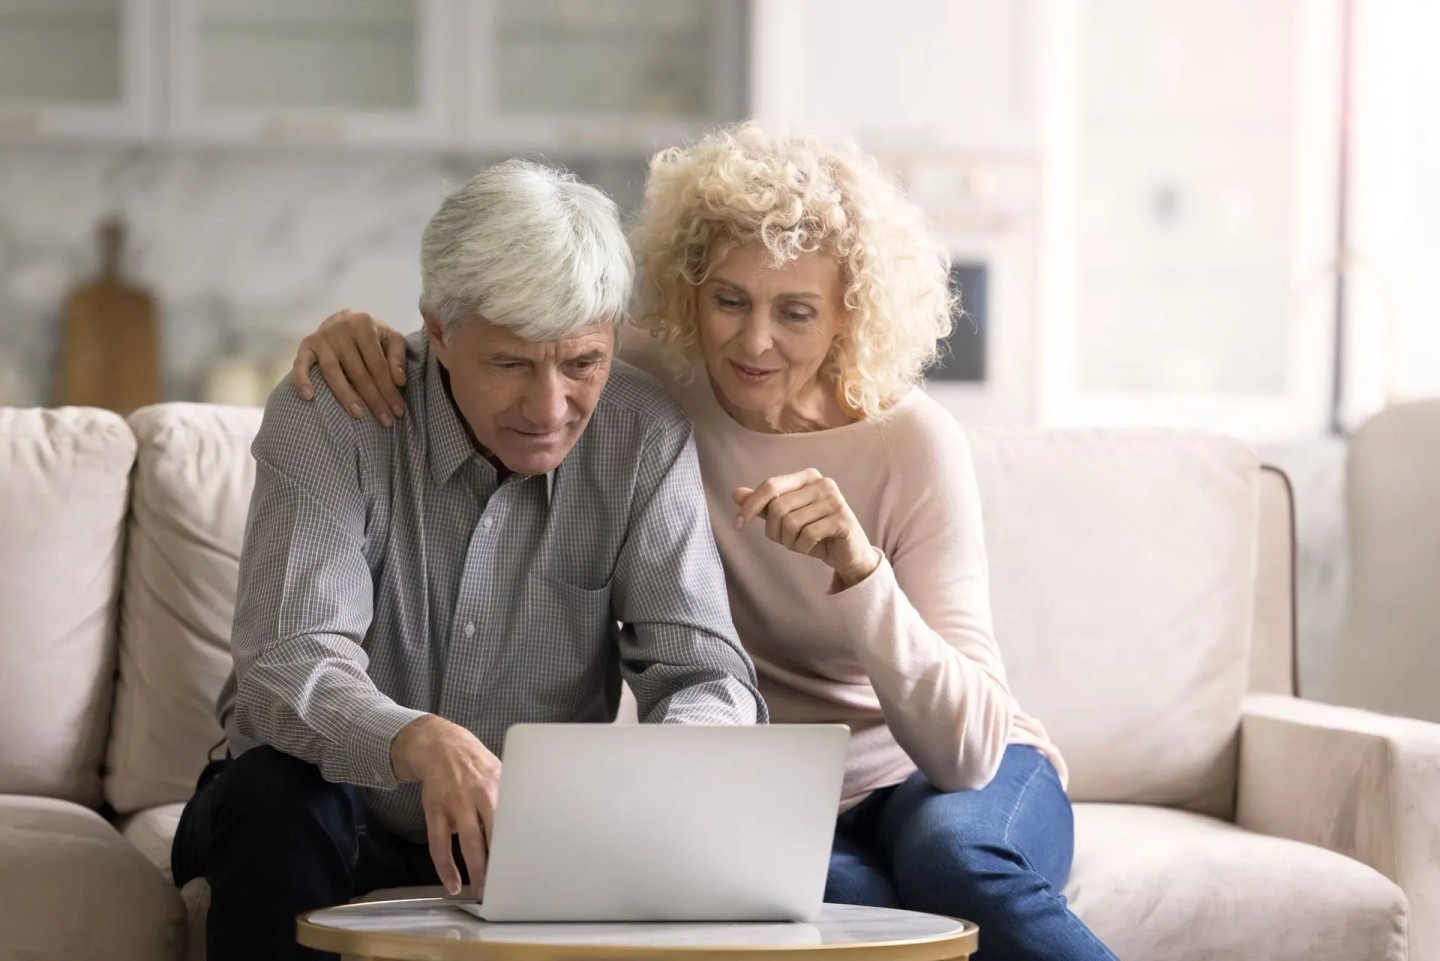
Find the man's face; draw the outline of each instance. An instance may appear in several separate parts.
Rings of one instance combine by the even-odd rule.
[[[473,439],[495,460],[512,472],[538,476],[556,468],[576,443],[589,420],[610,373],[615,345],[615,329],[610,323],[599,321],[562,340],[528,341],[479,317],[454,327],[446,341],[438,324],[426,317],[426,326],[435,355],[449,374],[452,395]]]

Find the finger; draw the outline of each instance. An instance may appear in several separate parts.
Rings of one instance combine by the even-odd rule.
[[[347,385],[363,404],[359,417],[367,410],[373,413],[377,420],[388,427],[394,421],[387,405],[381,397],[374,381],[366,368],[364,360],[354,340],[347,338],[332,343],[331,347],[336,353]]]
[[[742,505],[749,496],[753,493],[754,489],[746,487],[736,487],[732,493],[732,499],[737,506]]]
[[[372,407],[372,413],[384,423],[387,417],[396,417],[403,413],[403,400],[392,379],[390,363],[378,339],[363,335],[358,342],[359,350],[368,374],[385,406],[378,410]]]
[[[461,880],[459,871],[453,860],[451,839],[452,833],[448,819],[438,811],[427,811],[426,821],[429,852],[441,883],[449,894],[453,896],[458,894],[461,888]]]
[[[488,848],[477,811],[472,807],[458,825],[461,852],[464,859],[470,883],[478,891],[482,890],[488,859]]]
[[[309,375],[309,370],[318,360],[316,353],[306,342],[302,341],[292,368],[292,381],[302,399],[309,401],[314,399],[314,387]]]
[[[774,498],[765,509],[766,531],[768,538],[778,543],[782,542],[785,521],[793,512],[817,501],[822,495],[820,484],[812,481],[797,489]]]
[[[810,556],[816,556],[823,542],[837,536],[843,532],[843,518],[837,515],[830,514],[804,527],[797,536],[793,548],[795,552]]]
[[[404,336],[395,331],[389,331],[381,335],[386,356],[390,363],[392,382],[397,386],[404,386],[407,380],[406,367],[406,341]],[[399,412],[403,415],[404,411]]]
[[[741,529],[751,520],[758,516],[775,497],[797,489],[822,476],[812,468],[804,471],[771,477],[758,486],[742,503],[734,525],[737,530]]]
[[[349,379],[343,368],[339,355],[327,343],[321,342],[316,348],[323,380],[340,405],[356,420],[364,416],[365,410],[358,396],[351,387]]]
[[[370,373],[360,343],[348,335],[332,345],[339,356],[343,370],[352,387],[359,395],[365,406],[380,423],[387,427],[394,423],[388,402],[382,396],[374,377]]]
[[[808,550],[799,550],[798,543],[801,534],[814,523],[836,513],[835,506],[821,499],[815,501],[786,514],[780,527],[777,542],[788,549],[795,550],[808,554]]]

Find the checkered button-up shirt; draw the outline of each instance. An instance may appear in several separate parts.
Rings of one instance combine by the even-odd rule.
[[[422,333],[411,337],[405,399],[410,412],[388,431],[369,419],[353,421],[323,385],[309,404],[284,382],[272,394],[252,450],[258,467],[242,556],[232,644],[235,668],[216,706],[235,754],[262,742],[317,765],[328,780],[362,786],[371,810],[400,835],[422,842],[426,834],[418,784],[398,784],[390,763],[390,742],[404,725],[428,712],[462,724],[499,755],[507,727],[520,722],[596,722],[613,720],[622,676],[635,693],[643,721],[679,723],[748,723],[767,720],[752,666],[734,631],[687,420],[656,383],[617,361],[584,434],[551,475],[499,477],[471,442]]]

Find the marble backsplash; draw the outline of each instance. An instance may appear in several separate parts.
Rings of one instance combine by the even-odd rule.
[[[110,213],[123,215],[129,234],[121,271],[127,279],[151,291],[159,310],[166,397],[177,400],[199,399],[218,359],[236,355],[271,366],[290,353],[298,337],[340,306],[360,306],[405,329],[418,324],[418,246],[421,230],[442,197],[493,158],[426,154],[365,155],[313,152],[256,152],[150,149],[119,150],[5,146],[0,152],[0,403],[28,406],[52,402],[60,313],[69,288],[93,277],[98,268],[97,223]],[[627,209],[637,201],[644,173],[643,158],[567,163],[580,177],[602,187]]]

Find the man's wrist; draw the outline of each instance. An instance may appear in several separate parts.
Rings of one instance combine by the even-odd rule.
[[[390,757],[392,769],[398,781],[405,783],[412,783],[422,780],[418,762],[424,744],[437,726],[445,723],[442,718],[432,714],[425,714],[414,719],[399,730],[390,745]]]

